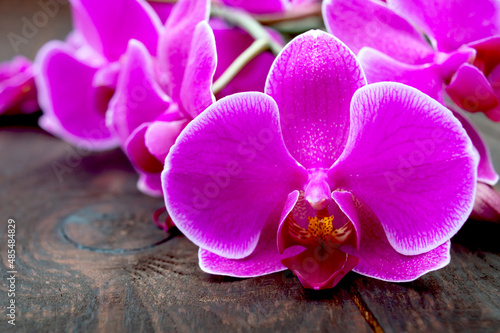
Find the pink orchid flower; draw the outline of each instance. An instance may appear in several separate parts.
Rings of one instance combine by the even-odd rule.
[[[70,0],[75,29],[66,42],[54,41],[47,43],[38,53],[35,64],[39,72],[36,79],[40,104],[44,113],[39,122],[41,127],[64,140],[91,150],[102,150],[116,147],[119,142],[115,135],[106,127],[105,114],[116,87],[118,74],[125,60],[123,56],[131,39],[135,39],[143,43],[150,53],[155,54],[159,35],[162,30],[160,19],[154,11],[144,0],[101,1],[93,0]]]
[[[500,121],[500,23],[500,3],[496,0],[463,1],[459,0],[390,0],[386,3],[370,0],[326,0],[323,4],[323,14],[328,30],[347,44],[358,56],[370,83],[391,80],[411,85],[439,101],[443,103],[445,91],[461,107],[472,112],[482,111],[493,121]],[[425,39],[422,30],[430,42]]]
[[[165,158],[177,137],[187,124],[206,108],[215,101],[211,88],[217,60],[214,35],[208,24],[210,2],[206,0],[181,0],[174,7],[166,22],[164,32],[160,37],[157,58],[150,54],[145,46],[136,40],[130,41],[124,66],[119,76],[117,88],[108,112],[108,125],[118,137],[125,152],[140,175],[138,188],[145,193],[154,196],[162,196],[160,176]]]
[[[367,0],[349,0],[345,1],[327,0],[323,4],[323,14],[328,30],[344,42],[356,53],[370,83],[388,81],[405,83],[418,89],[444,104],[446,94],[461,107],[472,112],[482,111],[493,120],[500,120],[500,44],[500,2],[493,0],[483,0],[472,2],[453,0],[438,1],[432,0],[391,0],[386,2]],[[458,112],[453,111],[468,133],[480,156],[478,168],[478,181],[488,185],[495,185],[499,178],[493,167],[488,149],[480,134],[469,120]],[[479,186],[494,196],[499,196],[491,186]],[[432,46],[415,27],[420,27],[431,40]],[[482,213],[474,211],[477,218]],[[500,205],[494,209],[500,211]]]
[[[199,247],[200,266],[205,272],[240,277],[260,276],[290,268],[306,288],[331,288],[350,270],[387,281],[411,281],[428,272],[445,266],[449,261],[450,239],[464,223],[472,210],[476,182],[477,157],[470,140],[459,121],[442,105],[415,89],[398,83],[382,83],[367,85],[362,69],[351,51],[335,37],[320,31],[311,31],[298,37],[288,44],[275,61],[268,75],[265,94],[256,92],[239,93],[222,99],[211,106],[186,126],[167,156],[162,181],[166,207],[177,227]]]
[[[34,72],[32,64],[29,60],[22,56],[17,56],[9,62],[0,63],[0,114],[27,113],[31,113],[39,110],[35,83],[34,78]]]

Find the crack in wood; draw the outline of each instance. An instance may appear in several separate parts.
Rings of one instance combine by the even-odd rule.
[[[371,312],[366,303],[362,298],[361,294],[356,290],[354,286],[351,286],[350,291],[349,289],[349,294],[353,300],[356,306],[365,320],[372,330],[376,333],[384,333],[383,327],[381,327],[373,313]]]

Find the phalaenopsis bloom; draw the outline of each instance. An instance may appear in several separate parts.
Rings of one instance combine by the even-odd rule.
[[[71,0],[75,29],[65,42],[53,41],[44,46],[37,56],[39,96],[44,112],[39,124],[45,129],[71,143],[93,150],[104,150],[121,145],[139,174],[138,188],[146,194],[161,196],[160,174],[166,154],[178,135],[189,121],[213,102],[212,85],[213,79],[218,79],[227,68],[253,41],[249,34],[218,19],[209,22],[210,0],[181,0],[175,4],[147,3],[142,0],[122,0],[102,5],[93,0]],[[236,92],[254,90],[263,92],[266,75],[275,57],[269,52],[264,52],[250,61],[216,96],[220,97]],[[108,13],[115,12],[119,9],[121,14],[107,19]],[[280,43],[282,38],[273,33],[273,37]]]
[[[265,93],[252,92],[236,94],[222,99],[211,106],[186,126],[167,156],[162,178],[166,206],[175,224],[192,241],[200,247],[199,258],[201,268],[210,273],[242,277],[263,275],[290,268],[305,287],[317,289],[333,287],[350,270],[387,281],[411,281],[427,272],[441,268],[449,262],[450,239],[464,223],[472,209],[477,176],[477,156],[470,139],[461,124],[448,109],[415,89],[398,83],[380,83],[367,85],[363,71],[352,52],[339,40],[321,31],[309,31],[290,42],[275,61],[268,75]]]
[[[478,179],[481,183],[479,187],[476,207],[485,208],[473,211],[476,218],[488,219],[500,211],[500,194],[490,186],[496,184],[499,178],[493,167],[487,147],[481,136],[469,120],[458,112],[452,100],[460,107],[471,112],[484,112],[491,120],[500,121],[500,2],[493,0],[467,1],[453,0],[390,0],[385,3],[381,1],[363,0],[328,0],[323,3],[323,16],[328,30],[356,52],[369,82],[395,81],[411,85],[453,109],[454,114],[463,124],[480,156],[478,168]],[[491,198],[488,205],[481,204],[485,198]]]

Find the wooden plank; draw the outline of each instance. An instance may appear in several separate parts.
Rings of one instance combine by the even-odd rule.
[[[304,290],[295,278],[288,272],[251,279],[235,279],[211,276],[202,272],[197,264],[197,248],[183,236],[175,235],[170,239],[151,222],[152,211],[162,206],[162,200],[148,197],[138,192],[135,187],[136,175],[120,151],[84,156],[79,167],[61,183],[52,175],[53,169],[47,164],[32,170],[29,165],[19,164],[20,173],[25,175],[14,182],[7,181],[0,184],[2,199],[0,229],[6,230],[6,217],[14,218],[17,226],[18,266],[18,319],[17,327],[25,331],[110,331],[136,332],[143,329],[187,331],[253,330],[274,331],[344,331],[348,329],[364,332],[371,331],[349,294],[349,288],[342,288],[318,293]],[[0,293],[5,296],[6,255],[2,250],[2,263],[0,267],[3,277]],[[33,141],[49,140],[56,147],[65,144],[52,142],[50,137],[40,134]],[[6,248],[6,233],[2,234],[0,248]],[[3,319],[0,323],[0,332],[9,329]]]
[[[236,279],[213,276],[204,273],[198,268],[196,247],[180,234],[168,235],[156,228],[151,220],[152,211],[162,206],[162,200],[148,197],[138,192],[135,187],[137,177],[127,160],[119,150],[103,153],[85,154],[34,127],[36,116],[2,117],[0,132],[0,264],[0,307],[6,306],[6,218],[15,218],[17,227],[18,257],[17,330],[26,332],[51,331],[121,331],[126,332],[149,331],[298,331],[413,332],[432,331],[455,332],[496,332],[500,326],[499,271],[500,264],[499,225],[469,221],[453,240],[451,264],[442,270],[427,275],[412,283],[392,284],[351,273],[333,290],[317,292],[303,289],[297,279],[287,272],[251,279]],[[6,33],[0,36],[0,60],[7,60],[16,53],[7,37],[8,32],[21,33],[25,16],[29,21],[42,8],[36,0],[8,0],[0,2],[0,29]],[[20,52],[32,58],[43,43],[52,38],[64,38],[71,28],[68,5],[61,5],[57,14],[49,19],[27,43],[20,45]],[[490,123],[480,114],[473,117],[491,147],[495,166],[500,169],[500,134],[497,124]],[[12,332],[12,327],[1,317],[0,332]],[[58,177],[54,165],[66,166],[71,169]]]

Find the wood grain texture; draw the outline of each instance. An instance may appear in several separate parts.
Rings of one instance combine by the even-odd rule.
[[[7,306],[7,234],[7,218],[14,218],[17,228],[17,318],[15,331],[8,323],[5,314],[0,312],[0,332],[137,332],[141,331],[194,332],[277,332],[384,332],[498,332],[500,328],[500,259],[499,224],[469,221],[453,240],[451,264],[442,270],[429,274],[411,283],[392,284],[351,273],[334,289],[320,292],[305,290],[289,271],[251,279],[237,279],[207,275],[198,268],[196,247],[179,233],[165,234],[152,223],[152,213],[163,204],[161,199],[150,198],[138,192],[135,186],[137,176],[121,151],[90,153],[81,152],[35,127],[39,113],[35,115],[0,117],[0,310]],[[71,29],[67,9],[61,9],[22,52],[32,57],[40,44],[53,37],[62,37]],[[0,20],[3,32],[16,28],[15,23],[24,16],[39,10],[37,1],[18,0],[0,2]],[[475,117],[493,151],[495,163],[500,169],[500,138],[497,125]],[[0,59],[5,60],[14,54],[7,50],[9,42],[1,39]],[[61,165],[69,168],[60,178],[55,168]]]

